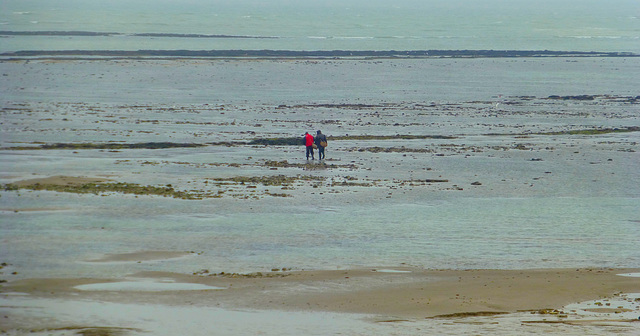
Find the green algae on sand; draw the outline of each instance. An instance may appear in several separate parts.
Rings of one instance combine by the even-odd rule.
[[[7,184],[3,186],[4,190],[11,191],[16,191],[20,189],[25,189],[37,191],[43,190],[70,193],[91,194],[118,193],[140,195],[154,195],[184,199],[199,199],[203,196],[176,190],[170,186],[159,187],[153,186],[142,186],[138,184],[117,182],[118,183],[95,183],[73,184],[62,185],[58,184],[35,183],[31,184]]]

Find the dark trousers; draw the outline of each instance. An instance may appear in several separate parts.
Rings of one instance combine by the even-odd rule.
[[[306,146],[306,157],[308,160],[310,155],[312,159],[314,159],[314,155],[313,146]]]
[[[318,150],[319,160],[323,160],[325,157],[325,148],[321,146],[318,146]]]

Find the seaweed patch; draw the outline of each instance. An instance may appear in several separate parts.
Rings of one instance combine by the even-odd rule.
[[[149,142],[145,143],[67,143],[44,144],[39,146],[25,146],[4,148],[2,149],[15,150],[35,150],[39,149],[44,150],[70,150],[93,149],[106,149],[110,150],[125,149],[156,149],[179,148],[193,148],[206,146],[202,144],[190,143],[155,142]]]
[[[164,187],[148,186],[142,186],[138,184],[117,182],[119,183],[88,183],[76,185],[74,184],[61,185],[57,184],[45,184],[37,183],[24,185],[10,184],[3,185],[4,191],[15,191],[23,189],[38,191],[51,191],[71,193],[90,194],[97,194],[116,193],[140,195],[153,195],[185,199],[201,199],[204,195],[175,190],[170,184]]]

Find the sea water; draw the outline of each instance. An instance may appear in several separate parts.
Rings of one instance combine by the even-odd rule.
[[[29,200],[32,196],[3,194],[4,206],[29,203],[51,208],[38,211],[4,212],[2,255],[21,270],[22,276],[35,277],[124,276],[141,270],[158,270],[191,273],[206,269],[212,272],[251,272],[283,267],[296,270],[361,268],[381,265],[463,269],[488,268],[505,269],[587,267],[638,267],[640,260],[636,246],[639,233],[636,217],[638,201],[634,198],[595,197],[591,198],[443,198],[338,206],[278,206],[277,210],[244,211],[238,206],[220,207],[220,203],[199,201],[181,202],[157,198],[75,196],[40,193],[37,200]],[[107,253],[132,252],[144,250],[194,251],[197,255],[175,260],[136,263],[118,262],[98,264],[86,261]]]
[[[640,52],[640,4],[634,0],[596,1],[518,1],[496,0],[474,1],[455,0],[345,1],[254,1],[250,0],[228,1],[127,1],[119,0],[106,2],[88,1],[4,0],[0,5],[0,31],[27,32],[76,32],[111,33],[103,36],[41,35],[27,36],[1,35],[0,52],[27,50],[327,50],[534,50]],[[172,36],[138,36],[145,33],[214,35],[207,38]]]
[[[33,62],[22,64],[1,63],[3,74],[0,84],[4,101],[53,101],[74,103],[95,102],[116,104],[123,103],[204,104],[219,105],[232,104],[267,105],[321,103],[388,103],[417,102],[427,104],[438,102],[492,101],[498,103],[511,96],[533,96],[603,94],[637,97],[637,79],[640,75],[640,58],[560,58],[441,59],[392,61],[328,60],[323,62],[295,61],[261,61],[227,60],[214,62],[193,60],[161,61],[79,61],[71,63]]]

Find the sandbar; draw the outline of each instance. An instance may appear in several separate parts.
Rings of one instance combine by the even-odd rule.
[[[640,279],[618,275],[628,273],[638,273],[638,269],[544,269],[522,270],[439,270],[405,269],[410,272],[380,272],[373,269],[355,269],[351,270],[278,272],[245,274],[215,273],[183,274],[160,272],[146,272],[130,275],[138,279],[210,286],[201,288],[224,288],[224,290],[198,290],[182,291],[178,294],[171,291],[148,291],[128,287],[124,295],[105,294],[100,291],[79,290],[77,286],[109,282],[117,282],[123,279],[27,279],[12,281],[2,288],[2,292],[29,293],[32,297],[55,298],[81,298],[118,303],[134,303],[170,305],[197,305],[208,306],[213,303],[232,309],[244,309],[351,313],[414,319],[448,316],[479,316],[526,311],[537,311],[562,307],[567,304],[610,297],[623,293],[640,293]]]

